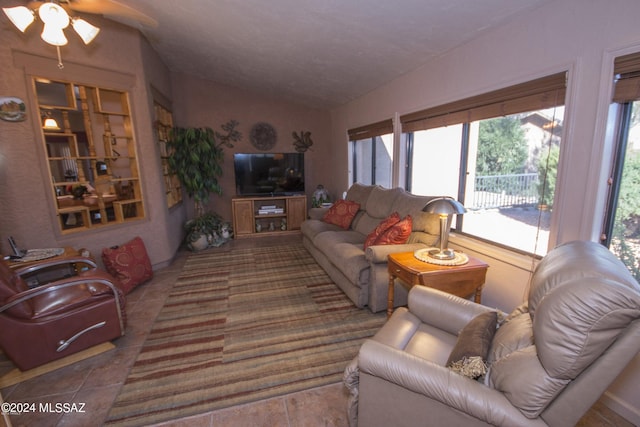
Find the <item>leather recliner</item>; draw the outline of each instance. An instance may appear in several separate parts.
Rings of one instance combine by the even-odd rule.
[[[458,342],[458,334],[475,316],[493,309],[429,288],[416,286],[409,293],[408,308],[399,308],[375,336],[364,343],[358,355],[345,372],[345,383],[351,390],[350,423],[359,427],[392,425],[397,426],[574,426],[640,350],[640,287],[624,265],[602,245],[592,242],[577,241],[562,245],[549,252],[540,262],[530,280],[528,300],[508,315],[499,312],[497,327],[486,356],[487,373],[478,379],[466,377],[447,367],[449,355]]]
[[[37,262],[21,268],[11,269],[5,261],[0,261],[0,348],[15,364],[20,370],[28,370],[124,335],[126,323],[125,310],[125,299],[114,278],[106,272],[97,269],[92,260],[81,257],[68,256]],[[64,265],[71,266],[67,270],[73,270],[75,274],[30,289],[24,279],[26,275],[57,268]],[[75,265],[84,265],[81,271],[75,272]]]

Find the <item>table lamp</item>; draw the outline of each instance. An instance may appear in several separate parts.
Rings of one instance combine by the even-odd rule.
[[[431,250],[428,255],[429,257],[440,260],[450,260],[455,258],[454,251],[447,248],[448,243],[449,231],[448,223],[449,215],[456,214],[463,214],[467,211],[462,204],[453,198],[444,196],[432,199],[425,205],[422,211],[439,215],[440,225],[440,248]]]

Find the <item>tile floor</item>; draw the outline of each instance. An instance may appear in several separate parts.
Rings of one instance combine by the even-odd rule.
[[[84,403],[84,413],[61,414],[49,413],[33,413],[10,416],[12,426],[44,427],[55,426],[101,426],[145,339],[146,335],[181,269],[187,253],[181,251],[170,266],[156,272],[153,280],[133,291],[127,298],[128,327],[126,335],[115,342],[116,348],[102,354],[30,380],[0,390],[5,402],[26,402],[39,404],[46,402]],[[346,410],[347,394],[342,384],[334,384],[281,397],[229,408],[166,423],[161,426],[286,426],[333,426],[340,427],[348,425]],[[626,427],[633,425],[598,401],[579,423],[579,427],[614,426]],[[232,250],[239,247],[273,244],[271,239],[257,238],[244,240],[235,240],[215,250]],[[0,355],[0,376],[13,368],[12,363]],[[291,237],[277,239],[282,244],[290,243]]]

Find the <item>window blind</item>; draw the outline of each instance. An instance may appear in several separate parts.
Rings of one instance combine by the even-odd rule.
[[[520,84],[446,104],[407,114],[400,117],[403,132],[411,132],[435,128],[524,112],[564,105],[566,90],[566,71]]]
[[[640,53],[635,53],[623,56],[614,59],[614,73],[615,83],[613,99],[614,102],[624,103],[634,101],[640,99]]]
[[[383,121],[348,130],[349,141],[355,141],[393,133],[393,123],[392,119],[388,119]]]

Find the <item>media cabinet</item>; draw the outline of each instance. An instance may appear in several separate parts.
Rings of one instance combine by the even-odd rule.
[[[232,198],[233,229],[235,238],[243,238],[261,236],[271,236],[285,234],[299,233],[301,225],[306,218],[307,204],[306,195],[295,195],[291,196],[247,197]]]

